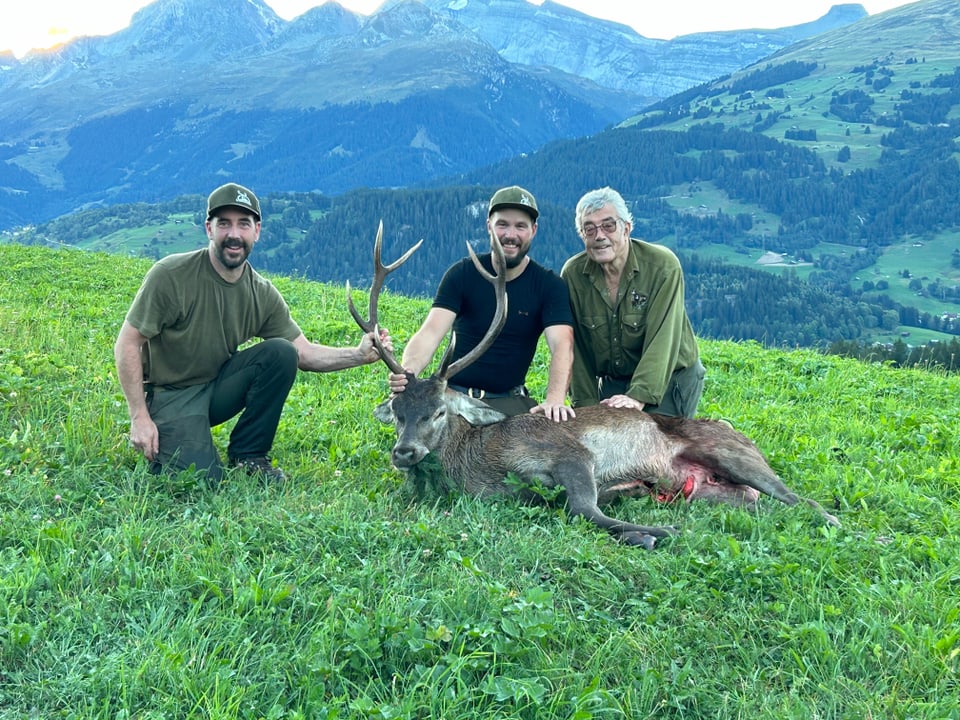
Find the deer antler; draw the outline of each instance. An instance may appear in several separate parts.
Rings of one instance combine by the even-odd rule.
[[[386,276],[406,262],[409,258],[422,244],[423,238],[404,253],[399,259],[388,265],[384,266],[382,262],[382,247],[383,223],[381,219],[377,232],[374,249],[374,260],[375,272],[370,291],[368,317],[368,321],[362,318],[354,305],[350,283],[346,283],[347,300],[350,314],[364,332],[373,333],[374,341],[381,358],[391,371],[398,374],[405,374],[405,370],[397,360],[394,355],[383,346],[380,339],[378,319],[378,301]]]
[[[494,270],[499,269],[496,275],[492,275],[483,267],[471,246],[467,243],[469,254],[474,265],[480,274],[495,287],[496,299],[496,310],[490,326],[484,336],[476,346],[455,362],[450,363],[455,342],[455,333],[451,334],[451,339],[441,361],[437,375],[444,380],[451,378],[471,364],[489,349],[501,331],[507,319],[506,264],[502,245],[495,235],[491,234],[491,243],[493,255],[496,259]]]

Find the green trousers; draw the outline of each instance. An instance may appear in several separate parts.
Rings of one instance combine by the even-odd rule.
[[[228,456],[230,461],[267,455],[272,447],[283,407],[296,376],[298,361],[298,351],[288,340],[270,339],[258,343],[233,355],[224,365],[217,378],[209,383],[182,388],[146,386],[147,407],[159,433],[159,452],[149,470],[154,473],[165,471],[175,472],[193,467],[204,472],[213,480],[221,480],[223,472],[223,464],[213,441],[211,428],[241,414],[229,437]]]

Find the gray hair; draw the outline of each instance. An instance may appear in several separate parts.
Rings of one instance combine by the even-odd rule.
[[[623,222],[633,224],[632,216],[622,196],[615,190],[609,187],[592,190],[583,195],[576,205],[575,222],[576,231],[580,232],[582,218],[599,210],[608,204],[613,206],[619,219]]]

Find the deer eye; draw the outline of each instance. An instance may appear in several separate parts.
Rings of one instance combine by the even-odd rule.
[[[446,407],[441,407],[435,412],[434,416],[434,420],[439,420],[444,418],[446,414]]]

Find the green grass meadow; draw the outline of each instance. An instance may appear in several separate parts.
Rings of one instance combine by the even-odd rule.
[[[588,523],[570,520],[563,509],[455,496],[416,498],[388,462],[393,429],[377,424],[370,411],[387,394],[386,369],[381,364],[324,375],[301,374],[287,403],[273,455],[290,476],[284,485],[265,487],[235,476],[214,492],[189,473],[153,478],[127,442],[128,414],[113,368],[112,346],[124,313],[150,263],[106,254],[4,245],[0,255],[0,718],[205,719],[660,719],[960,718],[960,378],[933,371],[894,369],[805,351],[770,350],[753,343],[701,342],[708,376],[700,414],[727,420],[755,440],[790,487],[826,505],[844,525],[831,529],[807,506],[788,508],[765,499],[755,511],[703,504],[658,506],[641,498],[619,502],[610,513],[636,522],[679,525],[681,533],[649,552],[621,545]],[[309,338],[335,345],[355,345],[360,333],[346,311],[344,288],[274,277]],[[399,350],[427,311],[427,302],[385,293],[380,314]],[[542,394],[547,360],[541,348],[530,385]],[[229,424],[214,431],[225,447]]]

